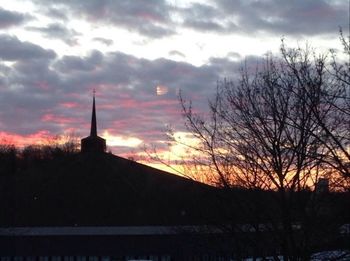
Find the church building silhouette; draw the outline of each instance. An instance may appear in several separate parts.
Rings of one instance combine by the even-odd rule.
[[[34,163],[21,171],[16,179],[8,184],[9,194],[0,197],[0,203],[5,211],[0,212],[0,261],[90,261],[147,260],[160,261],[201,259],[205,257],[229,257],[231,243],[228,239],[218,240],[218,234],[207,230],[208,226],[215,224],[224,217],[219,209],[219,189],[130,160],[106,152],[106,140],[98,136],[95,95],[93,95],[90,135],[81,140],[81,153],[52,159],[44,164]]]

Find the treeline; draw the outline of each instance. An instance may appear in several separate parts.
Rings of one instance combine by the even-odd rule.
[[[11,144],[0,144],[0,175],[3,176],[12,175],[28,168],[28,166],[32,166],[38,164],[42,164],[54,160],[64,160],[70,158],[80,152],[77,142],[70,141],[62,144],[40,145],[30,145],[23,148],[17,147]]]

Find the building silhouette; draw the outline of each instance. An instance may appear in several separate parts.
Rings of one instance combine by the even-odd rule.
[[[38,159],[16,166],[16,162],[9,164],[9,168],[17,171],[3,173],[0,164],[0,261],[119,261],[142,260],[162,261],[211,260],[239,260],[253,256],[269,256],[280,251],[280,242],[276,241],[276,233],[271,235],[269,229],[271,223],[270,214],[274,216],[279,214],[268,210],[276,209],[274,198],[279,194],[271,191],[218,188],[159,170],[106,152],[106,141],[97,135],[96,104],[94,95],[92,109],[90,135],[81,140],[81,153],[59,154],[51,158]],[[332,208],[340,209],[341,224],[347,224],[350,216],[348,205],[349,197],[330,193],[320,193],[314,200],[321,200],[322,214],[334,216]],[[349,245],[349,234],[342,234],[341,237],[317,239],[315,245],[318,252],[320,241],[324,246]],[[299,195],[302,202],[310,196],[311,191],[306,191]],[[325,191],[321,183],[320,190]],[[297,205],[291,205],[292,210]]]
[[[95,98],[95,94],[94,92],[93,99],[92,111],[91,124],[90,135],[87,137],[82,139],[81,142],[81,152],[84,153],[92,152],[95,153],[105,152],[106,150],[106,140],[101,137],[100,138],[97,134],[97,126],[96,113]]]
[[[20,171],[16,180],[11,180],[7,187],[8,191],[0,195],[0,204],[5,211],[0,212],[0,261],[87,261],[152,260],[157,261],[184,260],[188,257],[207,255],[219,255],[214,245],[219,249],[223,246],[219,241],[213,242],[204,227],[217,220],[217,212],[212,210],[218,206],[217,197],[218,189],[207,185],[135,162],[106,152],[106,140],[97,135],[96,103],[94,94],[93,98],[90,135],[81,140],[81,153],[54,158],[44,162],[35,162]]]

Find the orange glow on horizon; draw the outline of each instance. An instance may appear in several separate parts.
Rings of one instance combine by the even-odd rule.
[[[3,144],[13,145],[17,147],[25,147],[31,145],[41,145],[46,144],[48,140],[52,140],[56,138],[56,136],[52,135],[49,131],[45,130],[42,130],[35,133],[27,135],[22,135],[14,133],[12,133],[0,132],[0,143]]]
[[[28,146],[55,145],[61,145],[67,142],[70,142],[77,139],[74,133],[75,129],[67,129],[63,135],[55,135],[51,133],[47,130],[41,130],[35,133],[24,135],[19,134],[15,133],[0,132],[0,145],[12,145],[18,148],[23,148]]]

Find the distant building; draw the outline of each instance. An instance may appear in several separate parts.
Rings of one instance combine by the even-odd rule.
[[[329,191],[329,179],[325,178],[320,178],[315,185],[315,191],[318,193],[328,193]]]

